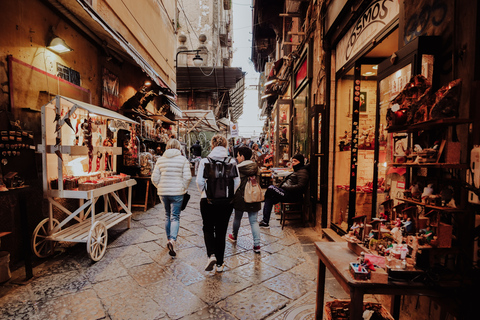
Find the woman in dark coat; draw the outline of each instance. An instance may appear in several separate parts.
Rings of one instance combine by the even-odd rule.
[[[258,167],[257,163],[251,160],[252,154],[252,150],[247,147],[239,147],[237,153],[237,167],[239,171],[241,180],[240,185],[235,194],[234,201],[234,210],[233,233],[228,235],[228,240],[236,244],[238,233],[243,215],[244,211],[248,213],[249,220],[252,232],[254,245],[253,249],[255,253],[260,253],[260,230],[257,218],[258,212],[261,208],[261,202],[247,203],[245,202],[244,197],[245,187],[249,177],[258,175]]]

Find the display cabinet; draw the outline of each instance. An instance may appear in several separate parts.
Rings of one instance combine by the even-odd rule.
[[[53,253],[55,245],[58,241],[86,243],[88,254],[92,260],[97,261],[103,257],[106,249],[108,237],[107,229],[127,219],[129,229],[131,220],[131,189],[137,182],[129,176],[116,173],[116,155],[122,155],[122,147],[114,147],[119,129],[128,130],[132,133],[130,147],[134,154],[136,148],[134,127],[137,123],[113,111],[62,96],[58,96],[42,108],[42,143],[37,149],[42,155],[43,186],[44,196],[48,201],[48,217],[39,223],[32,236],[32,250],[39,257],[45,257]],[[72,212],[65,207],[63,199],[78,199],[78,208]],[[54,217],[53,206],[67,216],[61,222]],[[96,201],[102,197],[104,201],[103,212],[96,212]],[[122,200],[118,192],[128,188],[127,200]]]
[[[440,75],[436,73],[435,48],[439,41],[434,37],[419,38],[413,43],[406,46],[389,59],[378,65],[378,91],[379,99],[378,111],[380,116],[376,124],[378,138],[386,141],[376,149],[377,179],[385,181],[385,198],[376,198],[378,212],[388,215],[391,225],[403,229],[403,238],[411,248],[418,267],[427,269],[438,263],[455,269],[466,265],[465,257],[457,253],[463,251],[468,251],[471,245],[468,239],[471,229],[469,223],[472,214],[468,207],[464,182],[468,167],[466,151],[470,143],[469,130],[470,120],[463,117],[459,109],[461,90],[461,79],[454,80],[441,87],[438,85]],[[428,263],[424,263],[425,256],[429,256]]]

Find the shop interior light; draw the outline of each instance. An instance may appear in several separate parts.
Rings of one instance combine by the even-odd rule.
[[[147,80],[144,82],[144,85],[148,87],[149,86],[151,85],[151,81]]]
[[[59,37],[54,37],[50,42],[48,46],[46,47],[50,50],[60,54],[72,51],[74,50],[66,44],[64,40]]]
[[[372,69],[377,70],[378,69],[378,65],[376,65],[372,67]]]

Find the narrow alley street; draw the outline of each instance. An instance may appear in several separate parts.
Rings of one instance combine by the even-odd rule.
[[[65,248],[53,257],[46,259],[34,269],[35,278],[24,285],[15,284],[24,277],[23,268],[13,274],[17,279],[2,287],[2,297],[0,301],[0,319],[190,319],[263,319],[307,294],[315,292],[316,266],[316,256],[313,242],[321,240],[314,231],[308,228],[286,228],[282,231],[278,221],[272,222],[271,229],[262,229],[262,254],[255,254],[248,219],[244,217],[236,246],[227,241],[226,254],[226,270],[222,273],[204,272],[206,257],[199,206],[200,196],[192,180],[189,191],[192,197],[186,210],[182,212],[177,247],[177,256],[174,260],[168,255],[164,225],[164,210],[161,203],[146,211],[134,212],[131,230],[127,230],[125,221],[109,231],[109,243],[105,256],[98,263],[92,263],[83,244]],[[309,314],[314,312],[314,294],[309,299]]]
[[[227,241],[226,252],[226,267],[224,273],[204,272],[206,258],[199,205],[200,195],[193,180],[188,191],[192,197],[186,210],[182,212],[176,259],[171,259],[166,248],[163,207],[160,203],[145,212],[141,211],[134,212],[131,230],[127,230],[125,221],[109,231],[109,243],[105,256],[99,262],[93,263],[86,252],[84,245],[59,246],[55,256],[39,261],[34,270],[34,278],[25,283],[21,283],[25,276],[23,267],[15,271],[11,281],[0,287],[0,319],[113,319],[314,319],[317,264],[314,241],[323,241],[317,232],[292,221],[282,231],[278,220],[272,221],[269,229],[261,229],[261,254],[255,254],[252,249],[253,245],[248,218],[244,217],[236,246]],[[328,273],[326,301],[334,298],[349,298]]]

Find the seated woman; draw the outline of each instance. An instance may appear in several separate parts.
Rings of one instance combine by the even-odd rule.
[[[304,156],[301,154],[295,154],[291,161],[294,172],[284,178],[283,182],[278,187],[273,185],[269,186],[265,194],[265,201],[263,211],[263,220],[259,222],[259,226],[262,227],[268,228],[272,208],[274,204],[281,202],[297,202],[298,200],[303,198],[303,195],[308,185],[309,173],[309,166],[304,164]]]

